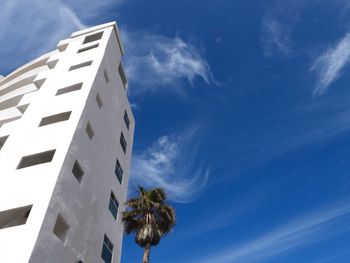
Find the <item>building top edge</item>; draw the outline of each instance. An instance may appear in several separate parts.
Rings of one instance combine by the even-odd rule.
[[[79,37],[79,36],[87,34],[104,29],[110,27],[114,27],[114,30],[117,37],[119,46],[121,50],[121,53],[124,54],[124,49],[121,41],[120,40],[120,32],[117,24],[116,21],[112,21],[114,22],[110,22],[103,24],[83,29],[79,31],[77,31],[71,34],[71,38]]]
[[[115,26],[116,24],[116,22],[115,21],[107,23],[103,24],[102,24],[95,26],[87,28],[85,28],[81,30],[74,32],[71,34],[71,38],[77,37],[85,34],[93,32],[99,30],[109,27]]]

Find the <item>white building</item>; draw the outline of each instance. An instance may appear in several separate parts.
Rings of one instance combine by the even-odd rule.
[[[118,214],[126,198],[134,128],[134,118],[126,95],[127,81],[121,61],[123,51],[116,23],[109,23],[73,33],[70,38],[59,42],[56,50],[42,56],[19,68],[0,80],[0,263],[67,263],[82,262],[87,263],[120,262],[123,228]]]

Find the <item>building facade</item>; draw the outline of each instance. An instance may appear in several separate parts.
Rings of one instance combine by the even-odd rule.
[[[127,81],[121,61],[123,50],[116,23],[109,23],[73,33],[70,38],[60,41],[54,51],[44,55],[19,68],[7,76],[0,79],[0,262],[13,263],[67,263],[72,262],[87,263],[120,262],[123,228],[119,216],[126,198],[134,128],[134,119],[127,97]]]

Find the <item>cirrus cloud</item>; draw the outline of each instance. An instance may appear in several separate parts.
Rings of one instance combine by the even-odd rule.
[[[130,33],[123,30],[122,35],[126,50],[126,58],[125,62],[128,75],[130,80],[138,86],[138,91],[134,90],[131,92],[154,91],[171,86],[172,90],[180,92],[182,80],[188,80],[192,85],[196,78],[201,78],[207,85],[216,84],[209,65],[205,58],[202,55],[199,49],[194,45],[185,41],[179,37],[171,38],[159,35],[136,32]],[[178,91],[173,89],[174,85],[178,87]]]
[[[161,187],[165,189],[172,201],[184,203],[194,200],[205,186],[208,180],[209,174],[209,169],[201,166],[193,165],[195,157],[195,150],[190,150],[187,146],[193,139],[194,133],[186,133],[178,136],[170,135],[162,136],[147,149],[133,155],[131,174],[131,185],[143,184],[146,187]]]
[[[315,61],[311,67],[311,71],[317,72],[318,77],[317,82],[317,86],[313,91],[313,95],[322,95],[328,91],[330,85],[338,78],[339,78],[344,68],[350,61],[350,31],[341,39],[334,45],[321,54]]]

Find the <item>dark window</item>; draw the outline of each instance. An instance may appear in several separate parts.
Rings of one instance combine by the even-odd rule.
[[[118,67],[118,71],[122,81],[125,89],[126,89],[127,83],[127,79],[125,73],[124,68],[121,62]]]
[[[100,110],[102,108],[103,104],[101,99],[98,93],[96,96],[96,101],[99,108]]]
[[[25,105],[17,106],[17,108],[21,113],[23,115],[27,109],[29,105],[30,104],[23,104]]]
[[[99,45],[100,44],[96,44],[83,48],[79,49],[77,53],[81,53],[87,51],[98,47]]]
[[[18,169],[19,169],[31,166],[38,165],[44,163],[51,162],[54,156],[55,152],[55,150],[51,150],[49,151],[48,151],[31,155],[23,157],[22,158],[17,168]]]
[[[56,65],[58,63],[58,59],[56,60],[54,60],[47,63],[47,64],[50,69],[53,69]]]
[[[124,152],[125,153],[126,153],[127,143],[123,134],[122,132],[120,138],[120,143],[122,148]]]
[[[115,173],[121,185],[122,181],[123,175],[123,170],[120,164],[119,160],[116,161]]]
[[[115,220],[116,219],[117,219],[118,214],[118,210],[119,204],[114,194],[113,193],[112,191],[111,193],[109,203],[109,209]]]
[[[30,212],[32,208],[32,205],[29,206],[21,207],[8,210],[0,212],[0,229],[9,228],[9,227],[13,227],[25,224],[29,216]]]
[[[94,132],[89,122],[88,121],[86,128],[86,132],[90,140],[92,140],[94,136]]]
[[[109,79],[106,69],[104,72],[104,78],[107,85],[109,84]]]
[[[92,64],[92,61],[89,61],[75,65],[71,66],[69,69],[69,71],[75,70],[81,68],[89,66]]]
[[[53,233],[64,243],[66,242],[68,230],[69,230],[69,226],[66,222],[64,218],[60,215],[58,215],[54,228]]]
[[[103,32],[98,32],[100,33],[91,34],[93,35],[86,36],[83,42],[83,44],[84,44],[98,40],[102,38]]]
[[[71,111],[67,112],[65,112],[49,116],[42,118],[42,120],[40,122],[39,127],[42,126],[48,125],[59,122],[65,121],[69,119],[71,114]]]
[[[0,150],[1,150],[6,141],[8,137],[8,135],[6,136],[0,137]]]
[[[112,255],[114,246],[110,240],[107,236],[106,234],[104,237],[102,252],[101,258],[102,256],[102,258],[105,263],[111,263],[112,261]]]
[[[72,171],[73,174],[76,179],[79,183],[80,184],[83,178],[84,174],[84,172],[82,168],[78,162],[79,161],[75,161]]]
[[[130,125],[130,120],[126,111],[124,113],[124,121],[126,125],[127,129],[129,129]]]
[[[75,84],[58,90],[57,89],[56,96],[67,93],[74,91],[80,90],[82,88],[82,84],[84,83],[77,83],[79,84]]]

